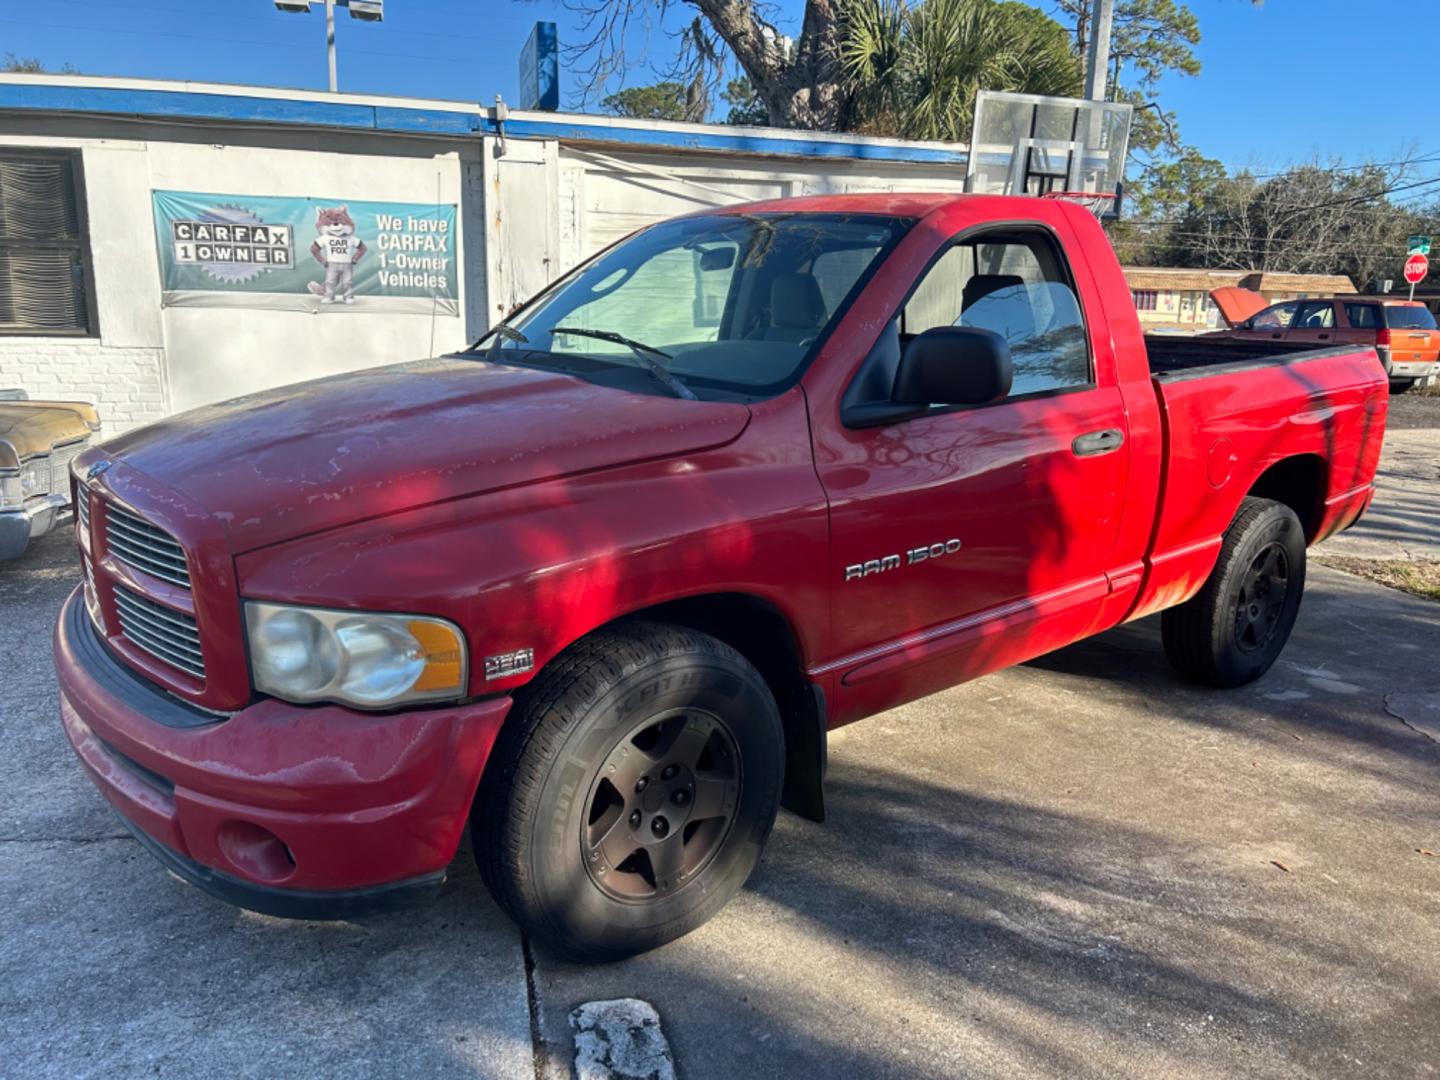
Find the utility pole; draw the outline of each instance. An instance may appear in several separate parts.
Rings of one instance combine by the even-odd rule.
[[[1113,26],[1114,0],[1094,0],[1091,17],[1090,38],[1087,50],[1084,95],[1089,100],[1104,100],[1106,96],[1106,86],[1110,55],[1110,45]]]

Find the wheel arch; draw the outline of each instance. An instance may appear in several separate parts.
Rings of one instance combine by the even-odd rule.
[[[1306,453],[1283,458],[1270,466],[1259,476],[1246,493],[1247,497],[1267,498],[1287,506],[1295,512],[1304,529],[1307,543],[1313,542],[1318,534],[1324,515],[1328,478],[1328,468],[1324,458],[1316,454]]]
[[[801,641],[789,617],[772,601],[750,593],[729,591],[692,595],[629,611],[588,631],[581,639],[610,626],[639,620],[667,622],[710,635],[735,649],[756,668],[773,694],[782,719],[785,738],[784,783],[781,806],[816,823],[824,820],[823,780],[827,759],[827,710],[822,689],[806,677]],[[538,669],[526,685],[530,685],[545,672]]]

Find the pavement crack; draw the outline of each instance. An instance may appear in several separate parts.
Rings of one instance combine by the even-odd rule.
[[[133,841],[134,837],[127,833],[90,836],[0,836],[0,843],[9,844],[70,843],[81,844],[86,844],[121,840]]]
[[[1398,691],[1385,695],[1384,706],[1387,713],[1415,732],[1435,742],[1440,743],[1440,691]]]
[[[538,998],[536,991],[534,954],[527,934],[521,932],[521,940],[530,1032],[532,1044],[532,1063],[534,1080],[547,1080],[546,1054],[540,1024]]]

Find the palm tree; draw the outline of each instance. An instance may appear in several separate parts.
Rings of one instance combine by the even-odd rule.
[[[911,138],[963,141],[970,137],[976,93],[981,89],[1073,96],[1081,89],[1081,67],[1062,26],[1023,3],[980,0],[846,0],[839,58],[852,94],[852,125],[859,130]]]

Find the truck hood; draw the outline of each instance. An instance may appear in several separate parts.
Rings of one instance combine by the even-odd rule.
[[[189,411],[104,443],[103,451],[188,497],[223,523],[235,554],[373,517],[470,495],[633,462],[693,452],[730,442],[744,430],[750,415],[745,405],[675,399],[601,387],[568,375],[449,357],[363,371],[281,388]]]
[[[1234,328],[1268,306],[1269,302],[1261,294],[1249,289],[1233,286],[1212,289],[1209,295],[1227,326]]]

